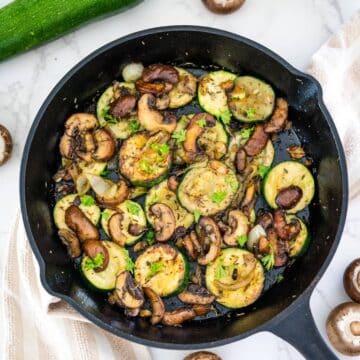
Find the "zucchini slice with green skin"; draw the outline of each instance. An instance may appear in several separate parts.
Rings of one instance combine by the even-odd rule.
[[[107,162],[93,161],[89,163],[88,163],[84,161],[79,161],[78,164],[79,168],[85,173],[96,175],[101,175],[101,174],[105,169],[107,165]],[[70,160],[62,157],[61,161],[63,168],[68,166],[73,162]]]
[[[197,78],[189,72],[182,68],[175,67],[179,74],[179,81],[172,90],[168,94],[170,99],[169,108],[178,108],[187,104],[192,101],[196,94],[197,84]]]
[[[198,211],[202,215],[213,215],[227,208],[230,204],[238,188],[239,184],[234,171],[221,162],[215,160],[208,163],[206,166],[193,168],[186,173],[177,190],[177,194],[180,204],[190,212]]]
[[[189,267],[188,262],[184,255],[175,247],[165,244],[156,244],[145,249],[145,251],[136,258],[134,275],[137,283],[141,286],[149,287],[161,297],[167,297],[179,293],[187,286],[189,274]]]
[[[228,95],[228,104],[231,111],[235,118],[241,121],[246,122],[262,121],[268,118],[273,113],[275,102],[275,93],[271,86],[263,81],[251,76],[241,76],[235,79],[235,87]]]
[[[144,234],[136,235],[138,236],[132,235],[128,232],[128,228],[130,224],[137,224],[143,227],[146,227],[146,219],[145,214],[140,204],[130,200],[127,200],[117,206],[117,209],[121,212],[123,216],[122,225],[122,232],[126,238],[125,245],[132,245]],[[105,233],[110,237],[108,226],[108,223],[111,217],[116,211],[111,209],[104,209],[102,213],[101,220],[101,225]]]
[[[199,83],[198,90],[198,100],[201,107],[207,112],[219,118],[223,114],[229,112],[229,108],[227,102],[227,98],[224,86],[227,82],[232,82],[236,79],[236,75],[229,72],[222,70],[211,72],[202,77]]]
[[[149,209],[152,204],[157,203],[162,203],[169,206],[172,210],[175,216],[176,222],[176,227],[182,226],[186,228],[190,227],[194,220],[194,216],[181,206],[178,201],[176,194],[168,188],[167,179],[157,185],[151,188],[146,196],[145,203],[145,210],[148,221],[154,227],[154,217],[151,213]]]
[[[100,126],[109,128],[114,135],[118,139],[125,139],[129,137],[134,131],[131,127],[131,122],[139,122],[136,116],[124,119],[115,119],[118,120],[114,123],[108,122],[105,118],[106,111],[112,102],[119,98],[121,93],[121,89],[124,88],[131,94],[135,94],[135,85],[132,83],[120,82],[116,82],[107,88],[100,97],[97,103],[97,116]]]
[[[219,160],[226,154],[227,150],[227,145],[229,140],[228,135],[220,121],[216,121],[215,126],[211,127],[205,127],[205,131],[201,134],[197,140],[197,144],[204,152],[208,156],[213,159]],[[191,161],[186,154],[183,146],[183,142],[181,142],[176,145],[174,152],[174,162],[178,164],[186,163]],[[187,127],[190,121],[195,114],[183,115],[178,122],[175,133],[180,133],[184,131]]]
[[[264,287],[265,277],[263,267],[251,252],[237,248],[227,248],[222,250],[218,258],[207,266],[205,278],[207,288],[212,294],[216,296],[216,301],[221,304],[229,308],[240,308],[245,307],[255,302],[261,294]],[[235,269],[237,269],[238,279],[245,282],[243,287],[239,282],[240,287],[236,286],[237,280],[233,280],[233,274]],[[248,274],[249,262],[251,262],[252,269]],[[244,278],[239,278],[240,274],[244,274]]]
[[[95,272],[94,269],[86,267],[86,261],[91,259],[87,256],[83,256],[81,263],[81,272],[83,276],[91,286],[93,288],[99,291],[109,291],[115,288],[116,279],[119,274],[124,271],[128,269],[129,263],[131,260],[127,251],[127,250],[121,247],[115,243],[111,241],[102,241],[103,246],[107,248],[109,256],[109,261],[107,267],[103,271]]]
[[[315,184],[314,179],[311,173],[302,163],[294,161],[284,161],[273,167],[267,174],[263,182],[263,194],[269,206],[275,209],[278,207],[275,201],[277,196],[280,191],[291,186],[296,186],[302,189],[302,196],[296,205],[290,209],[286,210],[289,213],[295,213],[300,211],[310,204],[315,192]]]
[[[146,132],[140,132],[132,136],[125,141],[122,146],[119,153],[119,169],[122,175],[126,177],[133,185],[138,186],[150,187],[162,181],[168,174],[171,164],[171,153],[167,147],[167,154],[166,151],[159,153],[159,145],[166,147],[170,135],[164,132],[159,132],[154,135],[151,135]]]
[[[301,228],[299,233],[296,237],[296,238],[290,241],[289,244],[289,256],[293,258],[302,256],[307,250],[310,243],[310,236],[306,225],[301,219],[294,215],[287,215],[286,217],[286,221],[289,222],[294,219],[298,220],[300,222]]]
[[[55,206],[53,212],[54,221],[57,228],[62,229],[66,229],[70,230],[65,222],[65,213],[66,209],[72,205],[78,195],[79,194],[69,194],[58,201]],[[81,203],[79,207],[87,218],[95,225],[99,222],[101,211],[99,207],[95,204],[93,205],[87,206]]]
[[[259,165],[257,166],[261,165],[264,166],[269,167],[272,165],[275,155],[275,150],[273,144],[271,140],[268,140],[265,147],[254,159],[254,161]]]

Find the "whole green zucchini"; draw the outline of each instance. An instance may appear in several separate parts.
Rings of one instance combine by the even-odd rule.
[[[134,5],[141,0],[14,0],[13,2],[0,9],[0,61],[18,53],[28,50],[48,40],[58,37],[63,34],[85,22],[97,17],[108,15],[112,12],[123,10],[129,6]]]

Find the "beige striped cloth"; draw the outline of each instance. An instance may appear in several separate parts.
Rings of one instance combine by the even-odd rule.
[[[0,340],[3,347],[0,354],[0,359],[13,360],[31,359],[52,360],[96,360],[100,359],[113,360],[151,360],[150,351],[145,347],[119,338],[101,329],[84,318],[66,303],[48,294],[41,286],[38,265],[32,253],[26,237],[21,218],[18,216],[11,233],[8,243],[8,249],[2,274],[2,283],[0,296],[2,308],[2,316],[1,323],[3,336]]]

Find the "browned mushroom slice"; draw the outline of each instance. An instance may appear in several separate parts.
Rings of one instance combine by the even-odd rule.
[[[274,228],[280,238],[288,241],[293,239],[298,235],[301,230],[301,226],[300,222],[296,219],[292,219],[288,225],[286,222],[285,213],[282,209],[277,209],[274,213]]]
[[[194,304],[192,307],[195,312],[196,316],[203,316],[210,312],[212,309],[213,308],[211,304]]]
[[[76,236],[72,231],[65,229],[60,229],[58,232],[58,236],[59,236],[62,242],[67,248],[67,249],[69,256],[73,258],[78,257],[81,255],[81,248],[79,239]]]
[[[132,95],[123,95],[125,96],[121,96],[112,103],[111,103],[109,111],[110,115],[111,115],[118,118],[123,118],[129,116],[134,109],[136,105],[136,97]]]
[[[176,176],[173,175],[168,178],[167,185],[170,190],[174,192],[176,192],[178,185],[179,184]]]
[[[156,100],[154,96],[150,94],[143,94],[138,103],[138,116],[140,124],[148,131],[156,131],[163,130],[171,133],[175,130],[176,126],[176,116],[170,113],[164,114],[161,113],[155,109],[155,102]]]
[[[73,135],[73,132],[76,128],[78,132],[83,132],[90,131],[97,127],[98,123],[97,119],[93,114],[87,113],[75,113],[68,118],[65,123],[65,127],[66,131],[69,135]]]
[[[275,203],[281,208],[285,209],[285,210],[293,208],[300,200],[302,198],[303,192],[301,188],[297,186],[293,185],[292,185],[288,187],[281,190],[280,190],[275,199]]]
[[[256,224],[260,224],[262,226],[264,230],[266,230],[273,225],[273,215],[269,212],[264,212],[264,213],[258,216],[256,220]]]
[[[287,151],[288,153],[292,159],[298,160],[306,156],[304,149],[301,146],[293,145],[289,147],[288,146]]]
[[[123,231],[123,226],[122,221],[123,223],[124,218],[122,213],[117,212],[111,216],[108,222],[108,227],[110,236],[113,241],[122,247],[125,246],[126,239],[126,235]]]
[[[288,260],[288,245],[286,241],[282,239],[279,239],[276,233],[275,229],[271,228],[267,230],[267,238],[269,242],[270,246],[270,251],[272,251],[274,256],[274,266],[277,267],[285,266]]]
[[[177,326],[188,320],[194,319],[197,316],[195,310],[192,308],[182,308],[169,312],[165,312],[163,317],[162,320],[162,324],[170,326]]]
[[[327,334],[330,341],[336,350],[346,355],[356,356],[360,356],[360,344],[359,340],[360,336],[360,304],[349,302],[339,304],[336,308],[332,310],[327,319],[326,326]]]
[[[178,298],[183,302],[189,304],[198,304],[205,305],[210,304],[215,300],[215,296],[210,293],[206,288],[195,284],[190,284],[185,290],[178,295]]]
[[[253,133],[245,145],[244,148],[245,151],[248,156],[255,156],[259,154],[265,147],[269,137],[267,133],[264,132],[264,125],[262,124],[257,124]]]
[[[132,276],[128,271],[124,271],[117,276],[116,283],[116,287],[114,293],[116,296],[119,304],[124,307],[130,309],[140,309],[144,302],[144,297],[143,292],[140,286],[136,284]]]
[[[165,311],[165,307],[163,302],[160,296],[150,288],[148,287],[143,287],[143,290],[146,296],[149,300],[151,304],[152,308],[152,313],[150,321],[153,325],[160,323],[164,315]]]
[[[168,94],[161,94],[156,98],[155,107],[159,110],[164,110],[168,108],[170,103],[170,98]]]
[[[236,170],[240,173],[241,173],[245,170],[246,164],[246,153],[244,149],[239,149],[237,153],[236,152],[235,163]]]
[[[157,203],[152,205],[149,209],[151,214],[155,217],[154,220],[154,225],[155,233],[157,241],[166,241],[170,239],[174,233],[176,228],[176,221],[174,213],[172,209],[168,205],[161,203]]]
[[[249,218],[254,207],[256,199],[256,195],[259,183],[254,180],[251,180],[247,185],[243,199],[242,199],[240,207],[244,214]]]
[[[239,236],[247,236],[249,230],[248,219],[242,211],[238,210],[231,210],[228,215],[228,224],[229,226],[226,231],[223,238],[224,243],[230,246],[238,246],[238,240],[237,240]]]
[[[344,272],[343,281],[344,286],[345,290],[348,295],[353,301],[360,302],[360,259],[355,259],[355,260],[351,262]]]
[[[198,224],[197,228],[197,232],[199,236],[202,247],[204,249],[209,248],[205,254],[198,257],[198,263],[201,265],[206,265],[215,260],[219,256],[221,249],[221,236],[220,231],[217,224],[212,218],[208,217],[201,217]]]
[[[285,99],[281,98],[276,99],[276,107],[274,112],[270,119],[264,126],[264,131],[267,133],[276,133],[282,131],[285,127],[287,122],[288,116],[288,105]]]
[[[199,351],[190,354],[185,357],[184,360],[222,360],[219,356],[214,353],[207,351]]]
[[[202,251],[202,249],[195,231],[191,231],[191,233],[187,235],[183,240],[182,238],[182,244],[186,250],[189,256],[192,260],[196,260]]]
[[[202,0],[206,7],[211,11],[215,13],[224,14],[228,14],[235,11],[241,7],[245,1],[246,0]]]
[[[99,240],[99,232],[96,226],[94,226],[91,222],[80,209],[80,208],[74,205],[72,205],[66,209],[65,214],[65,222],[68,227],[75,232],[80,241],[84,242],[88,240]]]
[[[143,250],[149,246],[148,242],[145,240],[143,240],[138,242],[134,245],[133,250],[135,252],[139,252]]]
[[[137,236],[141,234],[146,231],[146,227],[141,225],[137,223],[130,223],[128,227],[128,232],[130,235]]]
[[[95,272],[99,272],[104,270],[108,266],[109,260],[109,254],[107,248],[103,245],[101,241],[97,240],[87,240],[83,245],[83,247],[84,253],[92,259],[95,259],[100,253],[102,256],[102,262],[100,266],[95,268],[94,269]]]
[[[12,140],[10,133],[4,126],[0,125],[0,166],[4,164],[10,157],[12,150],[13,147]]]
[[[81,134],[75,138],[73,137],[75,142],[76,154],[77,157],[87,162],[91,162],[93,158],[93,151],[94,153],[96,147],[93,135],[91,132],[86,132]]]
[[[163,83],[152,83],[146,82],[141,79],[140,79],[135,82],[136,87],[136,90],[142,94],[148,94],[157,95],[161,94],[165,92],[165,84]]]
[[[107,161],[111,159],[115,152],[116,148],[116,143],[113,137],[110,132],[106,129],[103,128],[96,131],[95,131],[93,135],[96,146],[96,150],[94,152],[92,156],[95,160],[100,161]]]
[[[179,79],[179,75],[177,70],[172,66],[171,65],[159,64],[153,64],[144,69],[142,76],[143,81],[152,83],[153,82],[162,82],[174,84],[178,83]]]

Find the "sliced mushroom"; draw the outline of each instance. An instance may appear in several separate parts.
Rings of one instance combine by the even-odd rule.
[[[215,13],[224,14],[228,14],[233,12],[237,10],[242,6],[245,1],[246,0],[202,0],[206,7],[211,11]]]
[[[74,130],[76,129],[80,132],[85,132],[90,131],[97,127],[98,123],[97,119],[93,114],[87,113],[75,113],[68,118],[65,123],[65,127],[66,131],[69,135],[72,135]]]
[[[153,64],[144,69],[144,70],[142,74],[142,79],[143,81],[152,83],[153,82],[164,82],[174,84],[178,83],[179,79],[179,75],[177,70],[172,66],[171,65],[159,64]]]
[[[124,118],[129,116],[135,108],[136,104],[136,97],[133,95],[123,95],[125,96],[121,96],[112,103],[111,103],[110,107],[109,112],[112,116],[119,118]]]
[[[147,287],[144,287],[143,290],[146,296],[149,300],[151,304],[152,308],[152,313],[150,321],[153,325],[160,323],[165,313],[165,306],[160,296],[154,292],[151,288]]]
[[[270,213],[272,212],[265,212],[263,213],[257,217],[256,224],[260,224],[263,228],[265,230],[266,230],[273,225],[273,215]]]
[[[0,166],[4,164],[7,162],[11,155],[13,146],[12,139],[10,133],[4,126],[0,125]]]
[[[173,175],[169,177],[167,181],[167,185],[170,190],[174,192],[176,192],[178,185],[178,181],[176,176]]]
[[[110,218],[108,222],[108,227],[110,236],[113,241],[119,245],[123,247],[125,244],[127,237],[125,233],[123,231],[123,226],[122,221],[123,223],[124,218],[123,214],[119,212],[115,212]]]
[[[235,164],[236,170],[240,173],[241,173],[245,170],[246,164],[246,153],[244,149],[239,149],[236,154],[235,160]]]
[[[96,130],[93,135],[96,146],[96,150],[94,152],[92,156],[94,160],[101,161],[106,161],[110,160],[113,156],[115,152],[116,148],[116,143],[113,137],[107,129],[103,128],[102,129]]]
[[[152,205],[149,209],[151,214],[155,217],[154,221],[154,225],[156,240],[161,242],[166,241],[170,239],[174,233],[176,228],[176,219],[173,211],[168,205],[161,203],[157,203]]]
[[[156,99],[155,105],[158,110],[164,110],[168,108],[170,103],[170,99],[169,95],[165,94],[160,94]]]
[[[92,223],[80,209],[80,208],[74,205],[72,205],[66,209],[65,214],[65,222],[68,227],[75,232],[80,241],[84,242],[88,240],[99,240],[99,232],[96,226],[95,227]]]
[[[306,156],[304,149],[301,146],[293,145],[289,147],[288,146],[287,151],[288,153],[292,159],[298,160]]]
[[[219,256],[221,249],[221,236],[219,228],[215,221],[209,217],[201,217],[198,224],[197,228],[197,232],[199,236],[202,247],[205,250],[208,246],[208,250],[205,254],[198,257],[198,263],[201,265],[206,265],[215,260]]]
[[[87,240],[83,245],[83,247],[84,253],[92,259],[94,259],[98,254],[102,254],[103,258],[103,260],[102,265],[97,268],[93,269],[97,272],[103,271],[108,266],[109,260],[109,254],[107,248],[103,245],[101,241],[97,240]]]
[[[133,250],[135,252],[139,252],[143,250],[150,245],[148,243],[146,240],[143,240],[138,242],[134,245]]]
[[[188,320],[194,319],[197,316],[195,310],[192,308],[182,308],[169,312],[165,312],[163,317],[162,320],[162,324],[170,326],[177,326]]]
[[[356,260],[352,261],[346,269],[343,278],[343,282],[345,290],[348,295],[352,300],[356,302],[360,302],[360,259],[354,259]]]
[[[91,132],[86,132],[82,134],[75,138],[73,138],[75,143],[75,148],[76,156],[82,160],[88,162],[92,161],[94,152],[96,147],[93,135]]]
[[[203,316],[210,312],[212,309],[212,305],[210,304],[194,304],[192,307],[195,312],[196,316]]]
[[[191,231],[190,234],[189,234],[182,239],[182,244],[186,250],[189,256],[192,260],[196,260],[202,251],[202,249],[195,231]]]
[[[277,209],[274,213],[274,228],[277,234],[281,239],[289,241],[290,240],[294,239],[299,233],[301,229],[301,225],[299,221],[297,219],[293,219],[289,224],[286,223],[285,212],[281,209]]]
[[[228,224],[229,226],[223,237],[225,244],[232,246],[238,246],[237,236],[247,235],[249,230],[248,219],[241,210],[231,210],[228,215]]]
[[[264,125],[262,124],[257,124],[253,133],[245,145],[244,148],[245,151],[248,156],[255,156],[259,154],[265,147],[268,140],[269,136],[264,130]]]
[[[249,218],[254,207],[256,199],[256,195],[258,188],[259,183],[254,179],[251,179],[247,185],[244,196],[241,202],[240,207],[243,213]]]
[[[199,285],[194,284],[190,284],[185,290],[178,295],[178,298],[183,302],[189,304],[198,304],[205,305],[210,304],[215,300],[215,296],[210,293],[206,288]]]
[[[287,122],[288,116],[288,105],[285,99],[279,97],[276,101],[276,105],[275,110],[269,121],[264,125],[264,131],[267,133],[277,133],[281,131],[285,128]]]
[[[293,208],[300,200],[303,194],[302,190],[299,186],[292,185],[288,187],[281,190],[280,190],[275,199],[275,203],[281,208],[287,210]]]
[[[190,354],[185,357],[184,360],[222,360],[219,356],[214,353],[207,351],[199,351]]]
[[[188,156],[192,157],[201,151],[200,150],[197,144],[198,138],[205,132],[205,127],[212,127],[216,125],[216,120],[212,115],[205,113],[199,113],[194,115],[190,121],[187,127],[186,132],[186,136],[185,140],[183,144],[184,149],[188,154]],[[201,120],[205,120],[205,126],[201,126],[199,124]]]
[[[117,303],[121,306],[130,309],[140,309],[144,302],[144,297],[142,289],[135,282],[132,276],[128,271],[124,271],[117,276],[116,283],[116,287],[114,293],[117,299]]]
[[[176,117],[173,113],[162,114],[155,109],[155,104],[156,100],[154,96],[150,94],[143,94],[138,103],[138,116],[140,124],[148,131],[156,131],[163,130],[171,133],[175,130],[176,126]]]
[[[161,94],[165,92],[165,84],[163,83],[153,83],[145,82],[144,80],[140,79],[136,81],[136,89],[139,93],[144,94],[148,94],[157,95]]]
[[[60,229],[58,232],[58,236],[59,236],[62,242],[67,248],[68,253],[70,257],[75,258],[80,256],[81,254],[81,247],[80,242],[76,235],[71,231],[66,229]]]
[[[327,319],[326,326],[327,334],[330,341],[337,351],[346,355],[356,356],[360,355],[360,304],[349,302],[338,305],[335,309],[332,310]]]
[[[270,249],[269,250],[273,252],[275,258],[274,265],[276,267],[280,267],[286,265],[286,264],[288,260],[288,246],[287,242],[277,236],[275,229],[271,228],[267,230],[267,241],[268,239],[270,245]]]
[[[127,230],[130,235],[137,236],[141,234],[146,231],[146,227],[136,223],[130,223]]]

